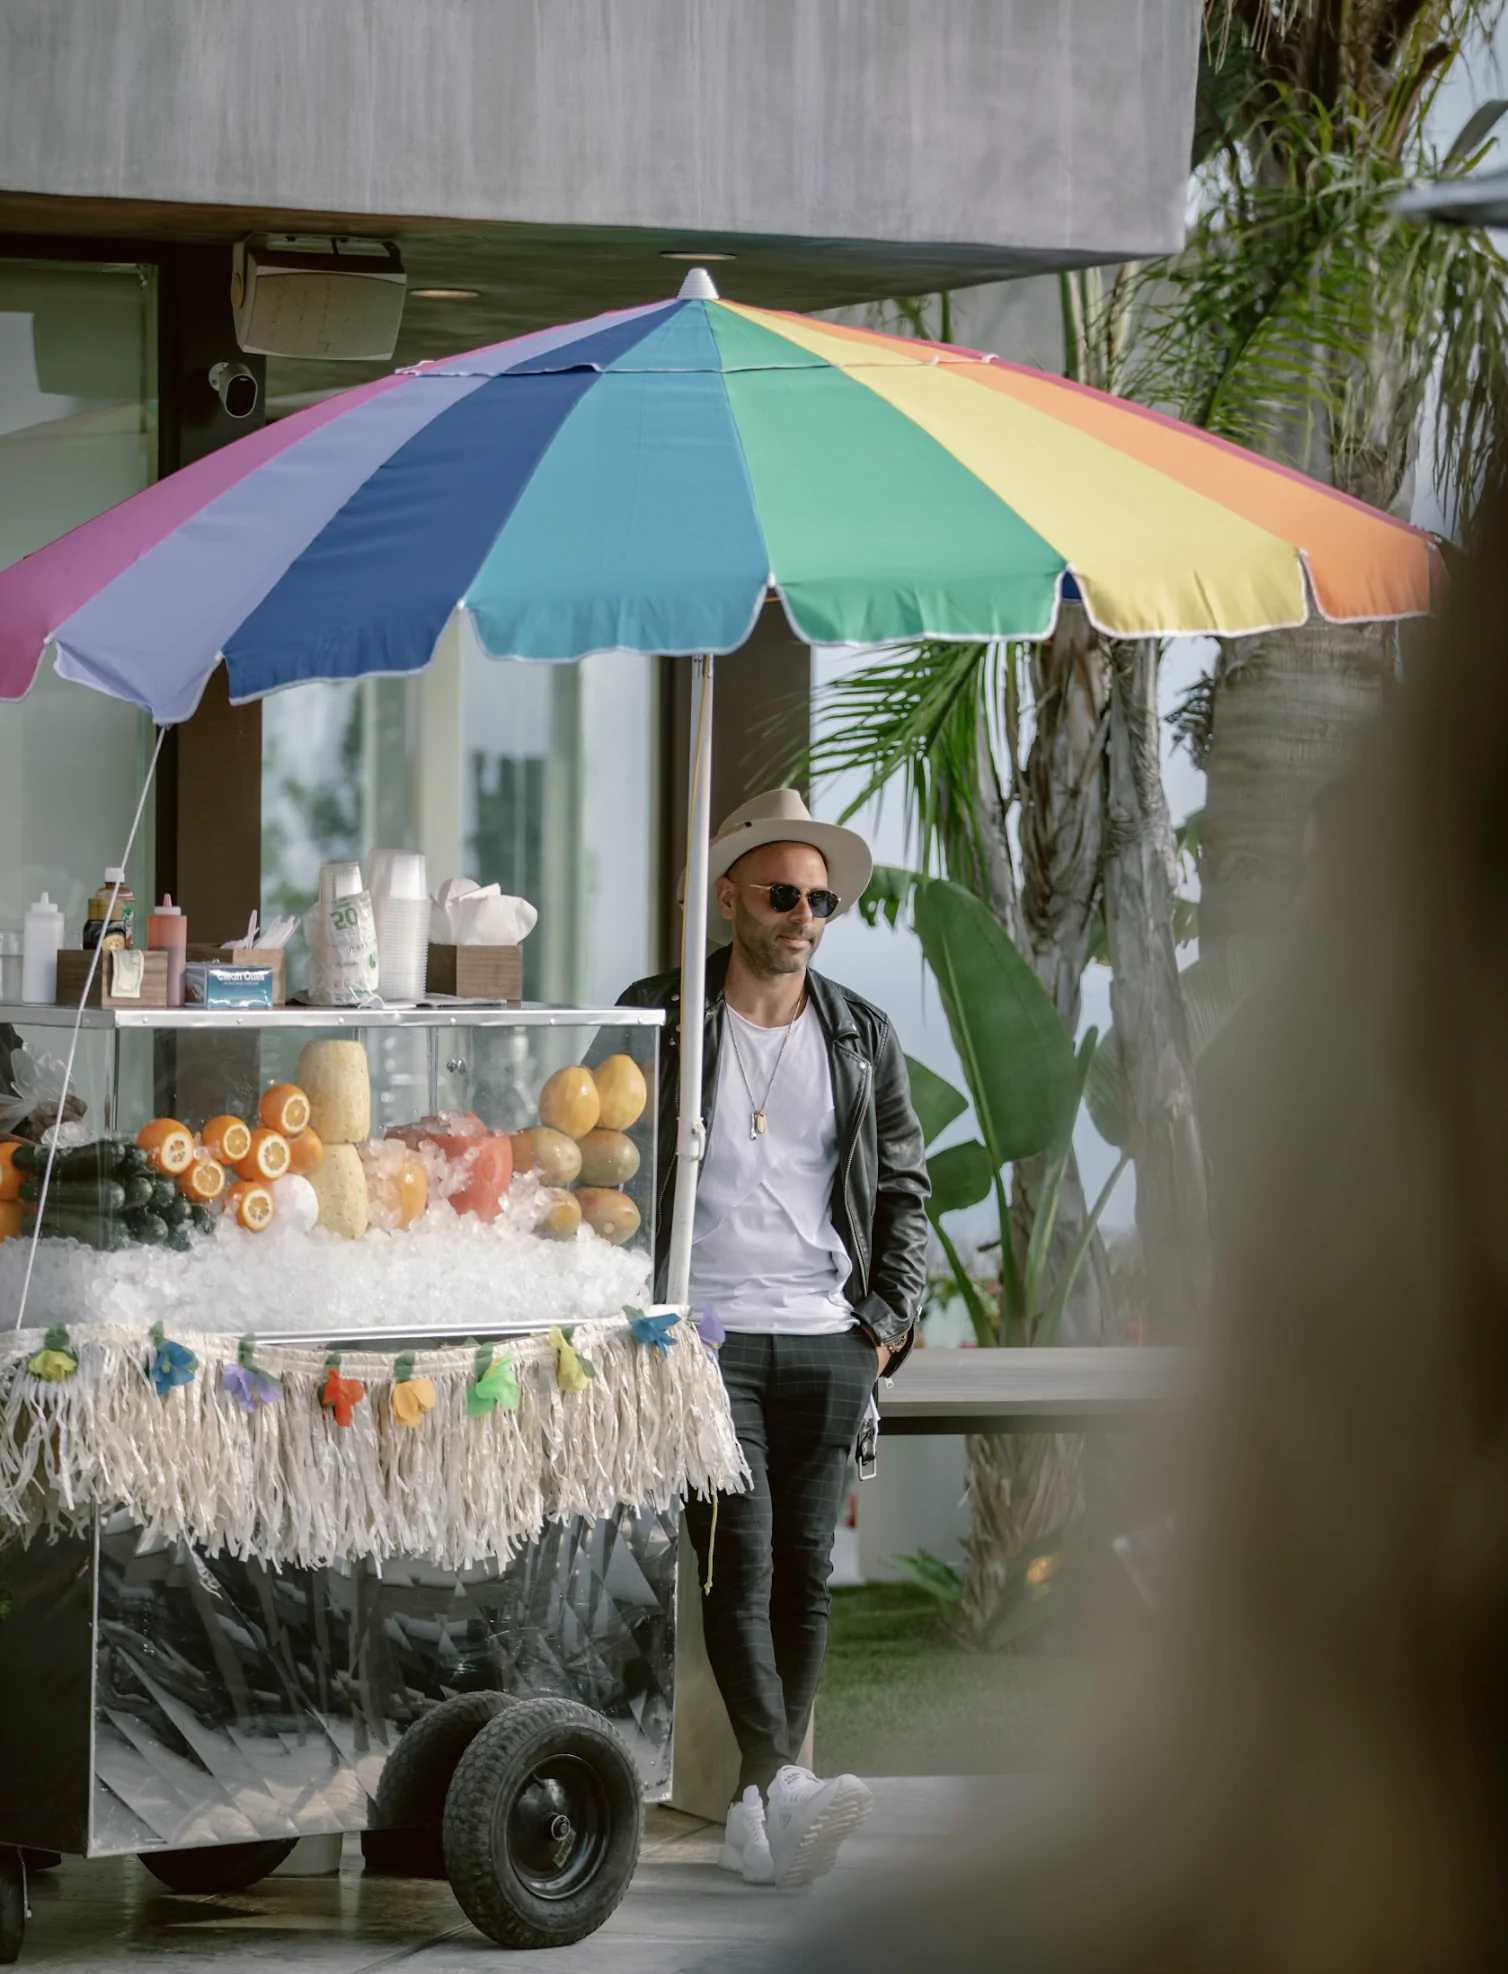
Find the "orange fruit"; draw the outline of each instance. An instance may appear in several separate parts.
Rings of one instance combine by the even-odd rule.
[[[212,1158],[198,1158],[178,1179],[179,1190],[189,1199],[202,1203],[215,1201],[225,1189],[226,1175],[224,1168]]]
[[[428,1184],[426,1169],[421,1158],[412,1153],[406,1153],[397,1182],[397,1208],[401,1226],[408,1226],[425,1212],[427,1206]]]
[[[183,1173],[193,1161],[195,1153],[194,1138],[183,1124],[169,1118],[158,1118],[143,1127],[137,1138],[137,1145],[147,1152],[150,1163],[158,1172],[173,1176]]]
[[[251,1143],[251,1131],[247,1124],[237,1116],[226,1114],[213,1117],[204,1127],[199,1138],[209,1156],[223,1165],[235,1166],[249,1154]]]
[[[275,1209],[273,1198],[266,1185],[254,1180],[243,1180],[231,1187],[226,1196],[226,1211],[233,1216],[237,1224],[250,1231],[261,1231],[269,1225],[274,1216]]]
[[[24,1176],[13,1164],[14,1154],[19,1147],[19,1141],[7,1141],[0,1145],[0,1203],[13,1201],[19,1198],[19,1191]]]
[[[19,1200],[0,1200],[0,1241],[18,1236],[22,1233],[25,1223],[22,1206]]]
[[[304,1091],[296,1084],[285,1083],[272,1086],[262,1096],[259,1106],[259,1118],[263,1125],[287,1138],[293,1138],[303,1132],[309,1123],[310,1103]]]
[[[311,1125],[306,1128],[289,1143],[290,1156],[288,1169],[290,1173],[306,1177],[321,1164],[324,1156],[324,1147],[321,1138]]]
[[[290,1148],[287,1139],[276,1131],[263,1127],[251,1132],[248,1153],[236,1163],[236,1169],[243,1180],[269,1182],[282,1176],[288,1171],[290,1163]]]

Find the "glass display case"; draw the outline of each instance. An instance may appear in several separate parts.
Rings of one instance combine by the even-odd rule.
[[[0,1327],[14,1324],[38,1210],[41,1221],[25,1322],[141,1322],[318,1342],[395,1331],[441,1339],[592,1320],[650,1300],[655,1220],[655,1102],[660,1010],[523,1008],[465,1003],[401,1009],[101,1009],[85,1011],[70,1082],[67,1138],[41,1198],[45,1154],[35,1142],[53,1115],[76,1009],[0,1006],[0,1089],[16,1172],[0,1242]],[[54,1110],[21,1115],[28,1091],[53,1091]]]

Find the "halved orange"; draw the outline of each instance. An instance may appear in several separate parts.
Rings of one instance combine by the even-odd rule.
[[[194,1139],[187,1127],[173,1119],[159,1117],[143,1127],[137,1138],[137,1145],[146,1152],[154,1170],[175,1177],[184,1172],[194,1160]]]
[[[289,1141],[276,1131],[264,1127],[251,1131],[249,1148],[246,1156],[236,1162],[236,1169],[242,1180],[270,1182],[284,1175],[288,1170],[290,1162]]]
[[[290,1173],[305,1177],[323,1162],[324,1152],[323,1141],[311,1125],[307,1127],[289,1142],[290,1157],[288,1169]]]
[[[0,1203],[18,1200],[24,1174],[13,1165],[14,1153],[20,1148],[20,1142],[12,1140],[0,1144]]]
[[[253,1180],[244,1180],[231,1187],[226,1195],[226,1211],[233,1216],[237,1224],[250,1231],[262,1231],[271,1223],[275,1210],[273,1197],[265,1185]]]
[[[201,1132],[200,1139],[209,1156],[224,1165],[234,1166],[249,1155],[251,1144],[251,1129],[241,1118],[230,1114],[223,1114],[210,1119]]]
[[[261,1097],[258,1114],[262,1124],[288,1138],[296,1137],[307,1128],[310,1115],[310,1104],[306,1093],[296,1084],[285,1083],[272,1086]]]
[[[2,1200],[0,1204],[0,1241],[17,1237],[26,1229],[27,1221],[22,1205],[19,1200]]]
[[[199,1157],[178,1179],[179,1190],[189,1199],[206,1204],[217,1199],[226,1187],[226,1171],[215,1159]]]

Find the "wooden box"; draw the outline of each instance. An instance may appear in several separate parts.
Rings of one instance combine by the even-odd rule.
[[[518,946],[459,946],[432,944],[428,948],[426,991],[460,998],[515,1003],[522,1002],[522,948]]]
[[[86,1005],[97,1008],[106,1007],[162,1009],[167,1006],[168,955],[162,951],[140,953],[144,968],[139,994],[132,996],[118,995],[114,990],[114,950],[101,953]],[[90,952],[78,949],[62,949],[58,955],[56,1004],[63,1006],[78,1006],[92,956]]]
[[[217,965],[271,967],[273,975],[273,1006],[284,1006],[286,1001],[286,977],[287,955],[284,949],[263,949],[248,947],[225,948],[215,945],[189,942],[185,957],[190,961],[206,962]]]

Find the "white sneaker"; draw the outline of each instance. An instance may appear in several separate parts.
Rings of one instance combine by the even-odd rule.
[[[776,1876],[767,1837],[764,1803],[758,1788],[751,1784],[744,1792],[742,1799],[730,1808],[726,1823],[724,1844],[718,1861],[720,1869],[738,1873],[750,1884],[772,1884]]]
[[[833,1869],[840,1843],[866,1820],[874,1804],[870,1791],[857,1777],[847,1773],[825,1782],[804,1769],[790,1764],[779,1771],[769,1790],[766,1831],[777,1886],[805,1884]]]

